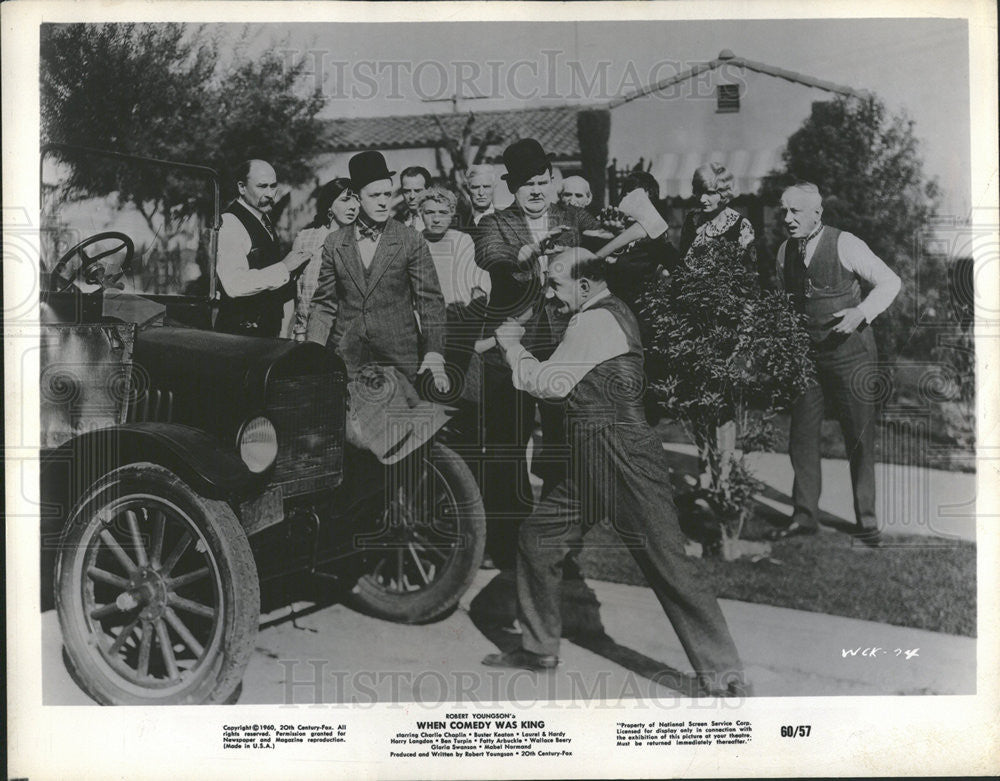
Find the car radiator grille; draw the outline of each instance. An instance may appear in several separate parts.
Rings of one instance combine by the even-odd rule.
[[[345,385],[337,375],[308,375],[274,380],[269,383],[266,400],[266,414],[277,430],[278,442],[278,456],[271,478],[271,484],[279,486],[286,497],[337,486],[342,475],[345,408]]]
[[[174,412],[174,395],[172,391],[152,387],[137,394],[135,398],[129,400],[126,418],[128,423],[145,422],[173,422]]]

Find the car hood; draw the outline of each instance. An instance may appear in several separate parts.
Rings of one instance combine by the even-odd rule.
[[[268,380],[281,376],[320,374],[333,370],[335,365],[330,353],[318,344],[224,334],[187,328],[163,327],[142,330],[137,334],[134,352],[133,384],[139,393],[144,387],[172,392],[185,418],[213,428],[220,426],[227,429],[264,408]]]

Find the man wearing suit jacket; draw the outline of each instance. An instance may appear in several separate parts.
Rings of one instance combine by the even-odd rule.
[[[412,382],[418,374],[430,370],[437,390],[447,393],[449,386],[443,357],[444,345],[445,304],[429,249],[423,237],[390,217],[393,172],[388,170],[382,153],[367,151],[353,156],[348,164],[353,188],[359,195],[361,210],[355,223],[330,234],[324,243],[321,268],[310,312],[307,339],[330,347],[342,357],[352,378],[365,364],[391,365],[403,372]]]
[[[522,139],[508,146],[502,157],[508,172],[502,177],[515,197],[514,204],[483,217],[474,233],[477,264],[491,274],[492,292],[485,320],[485,336],[489,336],[509,316],[525,321],[525,342],[536,355],[546,359],[558,344],[568,321],[555,300],[545,298],[545,281],[548,256],[558,247],[580,246],[585,231],[601,229],[594,216],[578,208],[553,201],[551,159],[535,139]],[[504,570],[514,567],[518,524],[531,512],[532,503],[525,450],[533,429],[536,399],[513,386],[510,369],[496,347],[484,354],[484,417],[486,461],[483,477],[483,493],[488,525],[487,550],[496,565]],[[562,409],[546,403],[541,406],[544,451],[535,453],[533,470],[549,484],[556,484],[563,465],[558,445],[563,445]]]

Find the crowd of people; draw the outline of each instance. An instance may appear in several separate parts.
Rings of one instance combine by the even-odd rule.
[[[698,258],[692,249],[709,242],[732,242],[748,267],[757,268],[754,226],[731,206],[734,176],[719,164],[703,165],[694,173],[693,188],[699,207],[686,216],[677,248],[669,240],[667,223],[656,207],[660,188],[652,175],[637,170],[623,179],[620,203],[595,215],[590,184],[582,175],[567,176],[558,190],[550,157],[535,139],[520,139],[504,149],[502,179],[514,202],[496,208],[497,171],[490,165],[470,166],[458,186],[415,166],[394,173],[378,151],[360,152],[349,161],[349,177],[334,179],[319,189],[315,219],[299,233],[284,258],[270,217],[277,186],[275,170],[263,160],[248,161],[236,175],[238,197],[226,210],[219,233],[217,271],[222,294],[216,329],[232,333],[314,341],[338,353],[352,378],[368,364],[393,367],[433,397],[459,408],[459,438],[481,459],[476,468],[487,517],[487,553],[496,567],[516,571],[520,649],[484,658],[484,664],[544,671],[558,665],[560,580],[579,576],[574,556],[587,529],[603,516],[633,545],[629,546],[674,627],[707,694],[748,694],[743,668],[716,599],[686,558],[660,440],[650,427],[644,405],[644,350],[650,326],[640,315],[641,295]],[[826,393],[840,418],[851,466],[860,539],[872,548],[880,545],[874,502],[874,406],[850,390],[876,358],[869,323],[894,300],[900,280],[858,237],[822,224],[822,198],[814,184],[800,183],[785,190],[781,205],[790,238],[778,249],[776,277],[812,338],[818,381],[792,408],[791,459],[795,474],[794,513],[775,538],[816,532],[819,494],[819,430]],[[534,499],[529,472],[529,446],[539,425],[542,437],[531,448],[530,468],[543,483],[539,500]],[[859,281],[872,289],[863,298]]]

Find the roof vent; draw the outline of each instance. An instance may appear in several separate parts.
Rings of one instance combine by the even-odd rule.
[[[731,50],[727,49],[723,49],[719,54],[717,59],[722,60],[731,60],[735,58],[734,54]]]

